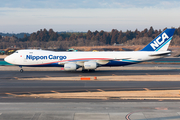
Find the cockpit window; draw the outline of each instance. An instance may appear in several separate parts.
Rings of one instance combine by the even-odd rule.
[[[17,53],[18,53],[18,51],[14,52]]]

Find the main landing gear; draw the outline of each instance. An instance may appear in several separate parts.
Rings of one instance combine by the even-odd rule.
[[[23,73],[24,71],[22,68],[22,66],[18,66],[22,69],[20,69],[20,73]]]
[[[82,67],[82,71],[83,73],[86,72],[94,72],[96,70],[94,69],[84,69],[84,67]]]

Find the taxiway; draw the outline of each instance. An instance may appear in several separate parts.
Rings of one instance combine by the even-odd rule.
[[[51,80],[51,77],[62,77],[69,76],[73,77],[82,76],[118,76],[125,75],[129,76],[134,75],[144,75],[148,77],[148,75],[180,75],[180,65],[176,65],[150,64],[140,64],[126,67],[108,68],[97,69],[97,71],[89,73],[82,73],[81,71],[73,72],[69,72],[61,71],[60,68],[24,68],[25,72],[20,74],[18,67],[14,66],[0,66],[0,120],[13,120],[17,119],[38,120],[82,120],[131,120],[135,119],[142,120],[157,120],[155,119],[163,120],[167,119],[178,120],[180,119],[180,102],[177,100],[173,101],[156,100],[120,100],[115,98],[104,100],[82,99],[74,99],[34,98],[27,98],[15,97],[11,95],[14,94],[18,95],[27,94],[43,94],[59,92],[60,93],[92,92],[101,91],[134,91],[141,90],[139,91],[150,90],[180,90],[180,81],[107,81],[73,81],[55,81]],[[45,81],[41,80],[19,80],[16,78],[35,78],[33,77],[40,78],[46,77],[50,79]]]

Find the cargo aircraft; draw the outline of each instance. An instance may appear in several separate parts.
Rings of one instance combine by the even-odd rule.
[[[23,71],[22,67],[26,66],[27,67],[64,67],[65,72],[66,71],[75,71],[79,68],[82,68],[82,71],[94,71],[96,68],[106,66],[122,66],[139,63],[142,62],[156,59],[164,57],[170,54],[172,52],[167,50],[174,33],[175,29],[171,28],[172,29],[167,29],[164,31],[141,50],[139,51],[114,51],[108,52],[110,51],[92,52],[59,52],[43,50],[29,50],[31,49],[23,50],[18,50],[14,53],[10,55],[5,58],[5,61],[9,63],[20,67],[21,68],[20,72],[24,72]]]

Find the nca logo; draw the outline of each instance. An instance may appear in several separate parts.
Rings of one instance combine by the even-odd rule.
[[[154,50],[160,46],[160,45],[164,43],[165,39],[168,39],[169,38],[167,34],[165,33],[163,33],[161,38],[161,36],[159,36],[156,40],[152,41],[154,42],[150,44],[151,46]]]

